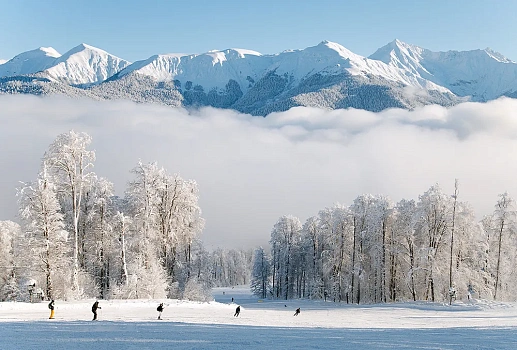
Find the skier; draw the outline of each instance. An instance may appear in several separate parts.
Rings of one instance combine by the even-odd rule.
[[[158,320],[161,320],[161,315],[164,309],[164,307],[163,303],[160,303],[158,307],[157,306],[157,310],[159,313]]]
[[[238,317],[240,313],[240,306],[237,306],[236,311],[234,315],[234,317]]]
[[[300,313],[300,308],[297,308],[295,312],[294,316],[298,316]]]
[[[48,308],[52,311],[50,311],[50,315],[49,319],[54,319],[54,300],[50,300],[52,301],[48,304]]]
[[[99,302],[97,301],[96,300],[92,307],[92,311],[94,315],[93,320],[97,320],[97,309],[101,309],[100,305],[99,307]]]

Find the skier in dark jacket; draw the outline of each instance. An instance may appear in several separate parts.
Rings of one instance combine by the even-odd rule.
[[[300,308],[298,308],[295,310],[295,314],[292,316],[298,316],[300,313]]]
[[[157,306],[157,310],[159,313],[158,320],[161,320],[161,315],[164,309],[164,307],[163,303],[160,303],[158,307]]]
[[[97,301],[96,300],[92,307],[92,311],[94,315],[93,320],[97,320],[97,309],[101,309],[100,305],[99,307],[99,302]]]
[[[54,319],[54,300],[50,300],[52,301],[48,304],[48,308],[52,311],[50,311],[50,315],[49,319]]]
[[[236,311],[234,315],[234,317],[238,317],[240,313],[240,306],[237,306]]]

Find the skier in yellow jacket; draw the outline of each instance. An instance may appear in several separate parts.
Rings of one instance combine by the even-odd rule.
[[[49,319],[54,319],[54,300],[50,300],[52,301],[48,304],[48,308],[52,311],[50,311],[50,315]]]

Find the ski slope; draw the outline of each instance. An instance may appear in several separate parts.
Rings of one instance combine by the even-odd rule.
[[[350,305],[311,301],[262,301],[250,295],[247,288],[219,288],[214,290],[215,302],[203,303],[174,300],[124,300],[100,301],[99,321],[92,322],[91,306],[94,300],[71,302],[56,301],[56,319],[48,320],[49,311],[46,302],[34,304],[0,302],[0,349],[239,349],[472,349],[517,349],[517,305],[512,303],[500,303],[475,300],[468,302],[457,302],[452,305],[429,303],[400,303],[380,305]],[[156,308],[160,301],[165,303],[165,309],[160,322]],[[237,305],[241,306],[240,317],[233,317]],[[301,307],[301,315],[293,317],[296,307]]]

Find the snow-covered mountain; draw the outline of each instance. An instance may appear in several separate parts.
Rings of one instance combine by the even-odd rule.
[[[70,85],[85,85],[98,83],[107,79],[121,70],[130,65],[130,62],[117,57],[97,48],[84,44],[82,44],[74,48],[55,60],[51,66],[43,71],[50,79],[64,82]]]
[[[29,75],[38,73],[38,76],[46,77],[53,81],[61,82],[70,85],[88,85],[102,82],[124,68],[128,66],[130,62],[123,60],[104,51],[85,44],[81,44],[62,55],[52,48],[41,48],[23,53],[15,57],[4,64],[0,65],[0,77],[9,77],[23,75]]]
[[[0,93],[62,93],[74,96],[87,96],[102,99],[128,99],[139,102],[160,103],[172,106],[210,106],[233,109],[257,115],[265,115],[271,112],[285,110],[295,106],[311,106],[329,109],[350,107],[376,111],[394,107],[410,109],[428,104],[452,105],[465,100],[485,101],[503,96],[517,96],[517,63],[489,49],[484,50],[435,52],[395,40],[368,57],[358,55],[336,43],[324,41],[315,46],[300,50],[288,50],[274,55],[263,55],[255,51],[239,49],[216,50],[201,54],[171,54],[155,55],[143,60],[131,63],[84,43],[61,55],[51,48],[42,48],[20,54],[0,66]]]
[[[10,60],[1,65],[0,66],[0,77],[7,77],[12,76],[33,74],[44,70],[51,66],[54,61],[61,56],[57,51],[50,47],[40,47],[40,48],[19,54]]]
[[[381,61],[391,66],[433,82],[448,89],[458,96],[467,96],[474,101],[488,101],[517,91],[517,63],[488,48],[483,50],[435,52],[396,40],[375,51],[369,58]]]
[[[150,77],[159,82],[177,80],[185,82],[190,81],[198,85],[203,86],[207,90],[214,88],[224,88],[229,80],[236,80],[245,91],[248,83],[246,78],[250,76],[254,78],[264,74],[269,63],[268,57],[263,57],[260,53],[250,50],[232,49],[221,51],[212,51],[198,55],[183,55],[179,54],[159,55],[153,56],[146,60],[136,62],[129,66],[118,74],[118,78],[134,73]]]

